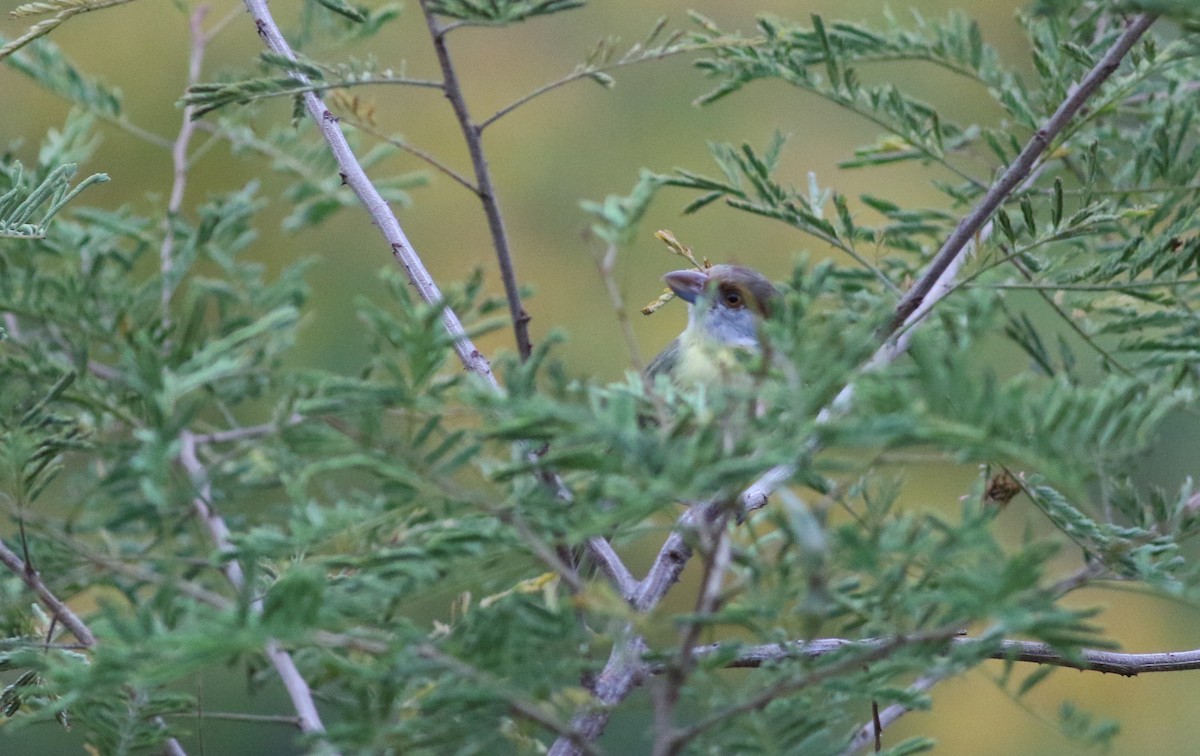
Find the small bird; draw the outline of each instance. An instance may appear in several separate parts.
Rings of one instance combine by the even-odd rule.
[[[670,289],[688,304],[688,323],[683,333],[654,358],[645,372],[652,381],[658,374],[667,375],[675,385],[682,387],[705,385],[728,385],[745,370],[746,356],[760,353],[759,321],[769,316],[772,304],[779,292],[764,275],[748,267],[724,264],[702,270],[681,270],[668,273],[663,278]]]

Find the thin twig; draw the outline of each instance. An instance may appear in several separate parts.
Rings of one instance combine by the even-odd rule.
[[[871,720],[857,730],[846,748],[841,752],[840,756],[850,756],[873,744],[876,751],[882,750],[881,738],[883,730],[895,722],[912,709],[901,704],[893,704],[881,710],[875,711]],[[944,675],[933,674],[920,677],[906,689],[907,695],[914,696],[926,692],[949,674],[948,669]]]
[[[205,434],[193,434],[194,440],[197,445],[225,443],[251,439],[266,435],[277,433],[284,428],[298,424],[304,420],[302,415],[295,413],[287,418],[282,424],[274,423],[268,423],[252,426],[239,427]]]
[[[1200,285],[1200,279],[1176,279],[1161,281],[1129,281],[1104,284],[1079,284],[1059,282],[1040,282],[1036,281],[1021,283],[1008,282],[986,283],[975,283],[968,285],[972,288],[1002,290],[1066,291],[1104,292],[1119,293],[1138,290]]]
[[[358,118],[343,121],[355,128],[416,157],[465,188],[473,194],[478,194],[478,188],[467,178],[447,165],[430,153],[407,142],[387,135]]]
[[[193,717],[205,720],[216,720],[237,721],[268,724],[283,724],[298,727],[298,720],[295,716],[278,715],[250,714],[246,713],[205,710],[201,712],[179,712],[169,715],[178,718]]]
[[[1036,294],[1080,339],[1094,350],[1102,357],[1107,367],[1114,368],[1122,374],[1128,377],[1134,377],[1134,371],[1126,366],[1102,346],[1098,342],[1094,335],[1086,331],[1079,323],[1077,319],[1073,317],[1044,289],[1038,289]],[[1027,268],[1019,258],[1013,258],[1011,263],[1026,280],[1032,282],[1035,275]]]
[[[61,624],[74,635],[84,649],[91,649],[97,645],[97,639],[89,627],[61,600],[46,586],[38,572],[0,541],[0,563],[21,579],[38,598],[41,604],[48,610],[55,621]],[[164,741],[163,748],[169,756],[186,756],[186,752],[175,738],[171,737]],[[161,717],[154,717],[154,722],[165,730],[166,726]],[[39,648],[46,648],[49,644],[39,644]]]
[[[228,526],[212,505],[212,488],[205,468],[197,456],[195,435],[185,430],[180,436],[179,462],[189,475],[197,492],[193,499],[193,506],[218,550],[227,553],[233,549]],[[282,649],[274,639],[268,639],[264,646],[265,653],[283,683],[298,717],[300,729],[306,733],[323,734],[325,730],[310,689],[288,652]],[[238,559],[225,559],[222,569],[230,583],[239,592],[246,589],[245,574]],[[261,598],[250,604],[255,612],[261,612]]]
[[[259,101],[281,98],[292,98],[299,94],[327,92],[331,90],[346,90],[361,86],[374,86],[391,85],[431,89],[440,89],[442,85],[440,81],[390,76],[364,76],[360,79],[356,76],[349,80],[338,80],[315,82],[305,80],[301,85],[290,81],[287,86],[267,91],[240,91],[236,93],[236,104],[248,104]],[[204,107],[203,114],[219,108],[228,102],[222,98],[218,103],[211,102],[208,93],[185,96],[184,102],[198,102]],[[230,87],[237,87],[236,83]]]
[[[636,337],[625,306],[624,300],[614,274],[618,250],[618,245],[609,243],[603,254],[596,255],[595,260],[598,272],[605,285],[612,307],[616,315],[632,366],[640,374],[644,375],[646,366],[637,343]]]
[[[716,46],[715,42],[708,42],[701,44],[685,43],[676,43],[668,39],[664,44],[653,50],[631,50],[615,62],[599,65],[584,64],[578,67],[569,74],[540,86],[502,107],[478,124],[480,131],[517,109],[539,97],[563,86],[583,79],[594,78],[598,75],[626,66],[649,61],[655,61],[682,53],[706,50]],[[448,32],[451,27],[444,27],[442,32]]]
[[[78,641],[90,648],[96,645],[97,639],[88,626],[62,601],[51,591],[41,578],[40,573],[0,541],[0,562],[15,575],[20,578],[37,597],[53,618],[67,628]]]
[[[962,253],[969,241],[1032,170],[1036,161],[1084,104],[1117,69],[1122,59],[1158,17],[1154,13],[1135,16],[1122,34],[1027,143],[1000,178],[946,240],[920,280],[910,289],[898,305],[887,335],[891,335],[901,328],[930,292],[937,279]]]
[[[224,611],[232,609],[235,605],[233,601],[192,581],[181,579],[177,576],[166,576],[144,566],[89,552],[83,545],[73,541],[67,542],[81,558],[115,574],[143,583],[168,587],[172,590],[195,601]]]
[[[425,0],[421,0],[421,6],[443,77],[443,90],[452,107],[470,155],[475,177],[476,192],[486,215],[508,305],[518,353],[523,362],[533,353],[527,325],[531,318],[522,303],[509,241],[482,143],[481,128],[472,121],[446,42],[446,33]]]
[[[193,118],[194,106],[188,104],[183,107],[181,127],[172,147],[173,182],[164,220],[164,235],[160,250],[161,304],[164,329],[170,325],[170,300],[173,294],[172,273],[174,262],[175,233],[174,225],[182,206],[188,171],[188,146],[195,129]],[[210,38],[203,30],[203,21],[210,9],[208,5],[200,5],[191,15],[189,23],[191,42],[186,86],[191,86],[199,82],[206,45]]]
[[[48,650],[58,650],[81,651],[87,650],[92,647],[80,642],[65,643],[51,642],[30,638],[2,638],[0,642],[0,649],[32,649],[41,651]]]

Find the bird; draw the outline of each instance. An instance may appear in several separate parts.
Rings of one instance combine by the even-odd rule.
[[[652,381],[663,374],[678,388],[729,385],[739,382],[737,377],[745,374],[746,356],[761,353],[759,326],[761,320],[769,316],[778,291],[766,276],[751,268],[729,264],[719,264],[703,270],[679,270],[668,273],[662,278],[673,293],[688,303],[688,322],[685,330],[653,359],[646,369],[646,376]]]

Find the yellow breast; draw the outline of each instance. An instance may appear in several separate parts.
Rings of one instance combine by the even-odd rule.
[[[689,328],[680,338],[680,348],[678,361],[672,373],[677,385],[684,387],[704,385],[708,386],[733,385],[748,381],[747,362],[752,352],[748,348],[726,344],[709,339]]]

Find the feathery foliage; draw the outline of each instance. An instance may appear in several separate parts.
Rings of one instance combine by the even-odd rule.
[[[342,107],[327,114],[366,167],[382,166],[401,141],[384,139],[345,89],[372,86],[399,100],[410,86],[463,95],[451,81],[407,78],[402,60],[326,61],[268,51],[219,82],[194,82],[180,101],[189,119],[270,180],[235,183],[190,204],[85,205],[104,173],[69,184],[105,128],[132,128],[118,92],[89,77],[46,39],[13,47],[7,65],[76,108],[60,130],[47,129],[33,169],[5,153],[0,164],[0,563],[0,709],[4,738],[55,719],[95,752],[123,754],[190,745],[209,724],[193,680],[215,669],[237,670],[256,689],[285,680],[296,714],[295,746],[322,753],[433,753],[490,750],[581,752],[640,736],[659,752],[836,753],[863,746],[854,734],[873,708],[929,709],[935,682],[1008,658],[999,682],[1020,697],[1046,677],[1042,671],[1015,681],[1004,640],[1040,641],[1081,667],[1084,649],[1113,647],[1096,610],[1062,600],[1079,587],[1118,581],[1195,606],[1200,579],[1188,542],[1200,527],[1192,483],[1148,479],[1146,456],[1194,432],[1200,339],[1200,125],[1198,44],[1190,3],[1130,2],[1121,7],[1165,14],[1064,128],[1045,132],[1046,121],[1131,27],[1108,4],[1055,0],[1020,14],[1032,64],[1005,59],[967,16],[890,18],[879,28],[837,20],[760,18],[751,32],[724,29],[702,16],[673,34],[663,24],[619,58],[608,41],[572,73],[464,129],[471,153],[484,126],[576,78],[611,83],[610,70],[687,52],[710,85],[702,106],[774,79],[790,86],[782,96],[825,99],[879,134],[841,159],[845,170],[907,170],[941,194],[931,207],[881,193],[852,198],[812,177],[798,189],[783,167],[796,143],[712,143],[713,166],[642,168],[630,195],[582,203],[595,235],[615,253],[634,239],[651,204],[681,197],[686,214],[730,209],[802,232],[829,258],[799,258],[743,385],[680,389],[631,374],[612,384],[568,372],[549,337],[525,359],[497,356],[499,387],[453,363],[456,345],[506,324],[506,311],[475,274],[425,302],[398,268],[381,274],[376,295],[353,301],[362,361],[327,370],[296,349],[303,323],[316,317],[307,260],[270,270],[251,260],[272,191],[284,200],[286,231],[317,230],[363,197],[356,179],[304,115],[304,98],[327,95]],[[577,0],[429,0],[411,12],[321,0],[305,8],[302,39],[353,45],[426,12],[438,43],[462,26],[501,27],[579,7]],[[974,238],[943,299],[897,334],[886,332],[898,303],[956,227],[1033,139],[1047,149]],[[947,71],[992,100],[994,118],[976,123],[905,91],[885,67],[898,62]],[[1086,744],[1109,744],[1118,728],[1064,702],[1059,729]],[[382,205],[409,207],[423,174],[377,180]],[[948,467],[975,481],[938,496],[921,482]],[[262,100],[291,97],[296,124],[272,125]],[[53,2],[28,5],[25,12],[73,14],[106,4]],[[780,470],[765,506],[746,506],[741,495]],[[95,638],[87,640],[50,598],[70,598]],[[489,208],[486,159],[471,180],[455,174]],[[637,681],[650,690],[654,711],[626,700]],[[753,648],[788,649],[783,657],[751,664]],[[595,740],[615,709],[627,729]],[[928,749],[921,737],[889,745],[895,754]],[[645,582],[621,570],[654,559]],[[465,321],[465,333],[447,331],[447,307]],[[305,691],[320,704],[317,723],[304,713]],[[1023,534],[1004,530],[1017,511],[1027,517]],[[701,579],[675,583],[689,559]]]

